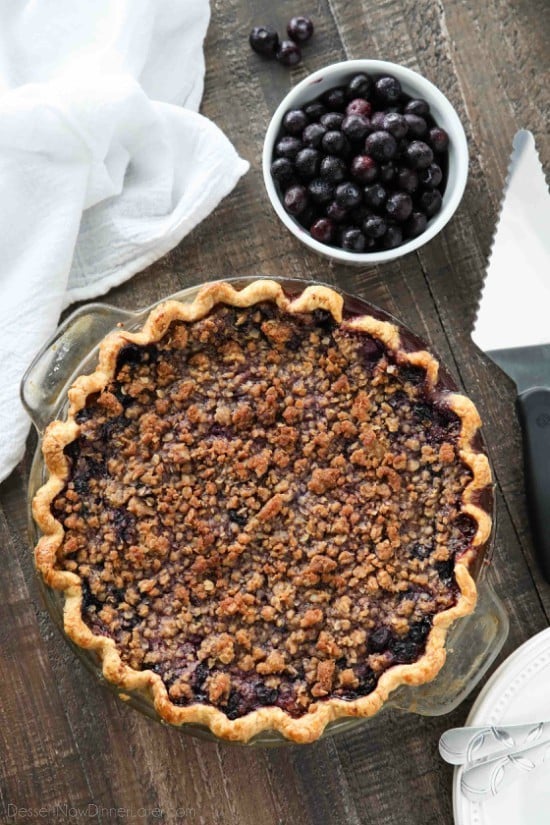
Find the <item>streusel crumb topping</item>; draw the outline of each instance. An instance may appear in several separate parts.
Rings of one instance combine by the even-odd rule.
[[[80,575],[83,585],[82,618],[94,632],[113,638],[124,662],[136,670],[152,669],[161,676],[174,704],[212,703],[233,720],[263,705],[277,706],[298,717],[315,702],[330,697],[352,700],[373,691],[382,672],[396,664],[412,663],[422,655],[434,615],[454,606],[458,591],[453,575],[455,556],[469,547],[477,525],[460,511],[461,496],[472,475],[456,454],[461,422],[440,397],[429,397],[422,370],[398,362],[376,339],[335,322],[323,311],[293,316],[266,302],[245,310],[220,306],[195,323],[174,322],[158,344],[126,346],[120,353],[115,379],[77,415],[81,435],[64,450],[72,465],[68,483],[51,505],[66,532],[57,565]]]

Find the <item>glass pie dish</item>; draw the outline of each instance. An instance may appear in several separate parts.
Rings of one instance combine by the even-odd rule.
[[[98,345],[105,335],[116,328],[132,331],[141,327],[152,308],[137,312],[128,312],[106,305],[96,304],[81,308],[66,321],[38,355],[24,377],[22,388],[23,401],[41,436],[49,422],[56,418],[64,418],[66,411],[66,391],[78,375],[90,373],[95,367]],[[420,687],[400,687],[392,693],[386,705],[427,715],[438,715],[449,712],[470,692],[496,656],[506,636],[507,622],[503,609],[492,589],[487,571],[491,550],[489,545],[477,572],[478,604],[473,621],[471,616],[456,623],[449,634],[447,642],[447,663],[435,679]],[[387,314],[352,296],[343,296],[346,311],[354,315],[369,315],[381,321],[390,321],[398,325],[402,336],[419,350],[422,342]],[[159,718],[148,695],[137,691],[120,690],[110,685],[119,696],[150,717]],[[40,578],[42,589],[49,612],[58,626],[63,627],[63,595],[44,586]],[[30,501],[45,479],[45,470],[40,449],[33,462],[29,493]],[[99,658],[93,652],[75,646],[76,654],[99,678],[103,679]],[[250,740],[251,744],[274,745],[288,742],[280,733],[264,730]],[[331,733],[347,729],[366,720],[354,718],[344,718],[331,721],[325,731]],[[216,740],[215,735],[205,727],[187,723],[181,730],[200,737]],[[307,283],[299,280],[281,280],[280,284],[289,295],[300,292]],[[199,291],[198,286],[169,297],[184,302],[192,302]],[[457,389],[451,377],[441,368],[440,378],[448,390]],[[232,280],[232,286],[242,288],[258,278]],[[31,519],[31,537],[37,539],[37,529]]]

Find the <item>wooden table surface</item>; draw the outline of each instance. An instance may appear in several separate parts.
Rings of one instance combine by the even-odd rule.
[[[497,483],[498,522],[491,576],[510,616],[510,636],[497,662],[550,623],[550,589],[536,569],[526,511],[520,442],[512,383],[474,348],[469,336],[514,135],[523,126],[534,132],[544,167],[550,169],[548,56],[550,52],[550,17],[546,0],[317,0],[301,3],[260,0],[212,0],[212,18],[205,46],[207,71],[202,111],[221,127],[251,164],[251,171],[213,213],[169,255],[106,297],[111,304],[139,308],[179,289],[217,276],[267,274],[322,280],[362,296],[392,312],[432,344],[479,407]],[[35,440],[31,435],[25,460],[0,488],[0,545],[3,553],[0,586],[0,822],[71,821],[71,808],[86,809],[80,820],[98,822],[141,821],[211,825],[367,825],[452,823],[451,769],[440,760],[436,745],[443,729],[463,723],[479,688],[456,710],[446,717],[425,717],[388,710],[353,731],[308,746],[263,750],[202,742],[151,721],[116,699],[90,676],[59,634],[43,605],[34,572],[26,520],[26,486]],[[332,265],[310,253],[282,228],[264,193],[260,168],[262,140],[271,113],[287,90],[309,72],[343,58],[387,58],[418,70],[441,87],[458,109],[467,132],[471,157],[469,183],[457,214],[439,236],[422,249],[392,264],[361,269]],[[248,48],[247,35],[253,24],[270,23],[281,29],[294,13],[309,13],[317,25],[313,41],[304,50],[304,63],[292,71],[259,58]]]

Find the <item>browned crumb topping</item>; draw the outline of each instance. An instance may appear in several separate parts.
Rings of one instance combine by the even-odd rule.
[[[123,661],[138,670],[151,668],[161,675],[175,704],[212,703],[234,719],[262,705],[278,705],[294,715],[305,713],[312,702],[331,696],[350,699],[372,692],[381,673],[393,664],[413,662],[422,654],[433,616],[455,604],[454,555],[468,548],[476,525],[459,511],[462,493],[472,476],[455,451],[461,423],[440,399],[427,397],[422,371],[399,363],[372,337],[335,325],[324,311],[293,317],[266,303],[248,310],[220,307],[198,323],[175,322],[160,343],[143,347],[128,344],[119,357],[116,378],[79,413],[81,436],[66,449],[72,465],[70,480],[52,507],[66,529],[59,566],[78,573],[83,581],[83,618],[94,631],[114,638]]]

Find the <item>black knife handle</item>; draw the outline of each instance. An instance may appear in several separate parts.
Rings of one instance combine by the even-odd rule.
[[[550,583],[550,389],[535,388],[527,391],[518,396],[517,403],[523,434],[526,484],[531,523],[535,541],[535,551],[545,579]]]

